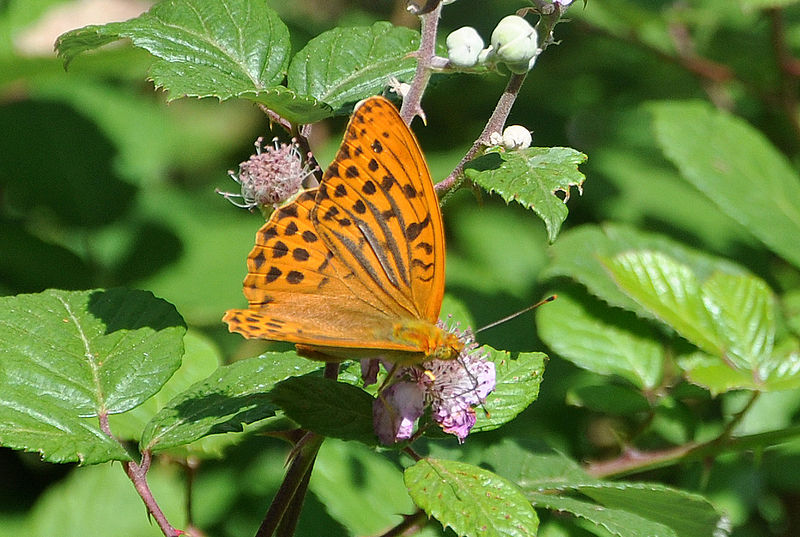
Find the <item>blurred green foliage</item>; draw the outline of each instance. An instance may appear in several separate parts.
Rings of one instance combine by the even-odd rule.
[[[169,103],[146,81],[149,55],[120,43],[76,58],[66,73],[51,48],[59,32],[98,21],[76,18],[77,4],[56,0],[5,0],[0,9],[0,294],[116,286],[146,289],[174,304],[192,330],[204,335],[226,363],[267,348],[228,334],[219,319],[227,308],[244,305],[241,289],[246,257],[263,217],[236,209],[213,191],[235,188],[226,173],[251,153],[256,136],[273,136],[263,114],[251,102],[184,99]],[[800,274],[693,187],[663,155],[652,128],[651,101],[701,100],[729,110],[759,130],[796,168],[800,160],[800,121],[795,53],[800,55],[800,6],[797,1],[713,0],[592,0],[572,6],[569,21],[556,27],[557,46],[549,47],[529,76],[509,119],[533,130],[535,145],[573,147],[588,155],[583,196],[572,195],[564,228],[610,222],[664,235],[687,246],[734,261],[769,283],[778,294],[798,292]],[[660,400],[648,424],[636,420],[643,399],[629,385],[603,379],[551,354],[538,401],[506,428],[470,437],[459,456],[470,461],[504,439],[532,440],[567,453],[576,460],[600,459],[617,453],[621,437],[647,427],[640,445],[655,447],[713,437],[744,404],[740,392],[713,398],[705,391],[684,383]],[[448,239],[448,292],[466,305],[479,327],[533,303],[554,284],[538,277],[549,261],[545,227],[531,211],[465,190],[448,198],[443,211]],[[109,465],[76,472],[38,462],[37,456],[0,449],[0,535],[160,535],[147,521],[133,491],[118,468]],[[712,461],[692,460],[636,476],[701,493],[729,514],[735,537],[799,535],[800,529],[800,443],[796,441],[749,453],[729,453]],[[224,461],[205,460],[196,477],[194,504],[197,526],[218,537],[252,535],[281,479],[287,449],[274,439],[252,435],[226,451]],[[401,520],[393,510],[363,521],[359,496],[329,494],[343,468],[349,468],[348,479],[379,506],[405,497],[403,485],[374,452],[330,442],[323,448],[297,535],[347,535],[349,530],[373,534]],[[451,171],[482,128],[506,82],[501,76],[435,75],[423,101],[428,126],[415,128],[437,181]],[[401,1],[268,1],[290,28],[293,52],[329,28],[384,20],[413,25]],[[798,425],[800,392],[765,393],[739,426],[741,434],[772,433]],[[486,37],[499,19],[519,8],[522,2],[461,0],[445,8],[441,35],[468,23]],[[480,335],[481,342],[510,351],[546,350],[537,337],[531,315],[523,316]],[[173,464],[153,468],[154,489],[179,524],[184,476]],[[317,127],[312,143],[321,164],[332,158],[343,123],[339,117]],[[541,536],[605,535],[592,525],[572,526],[542,513]],[[438,457],[456,447],[432,444],[427,448]],[[796,324],[796,308],[786,299],[786,315]],[[610,409],[608,399],[623,401]]]

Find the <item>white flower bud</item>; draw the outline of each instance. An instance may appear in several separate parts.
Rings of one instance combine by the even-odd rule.
[[[532,140],[531,132],[523,126],[519,125],[513,125],[505,128],[502,135],[502,143],[505,148],[509,150],[524,149],[530,147]]]
[[[522,74],[532,67],[538,52],[538,36],[536,30],[523,18],[516,15],[511,15],[502,19],[493,31],[491,38],[491,44],[499,61],[504,62],[513,73]]]
[[[447,36],[446,41],[446,45],[448,49],[448,57],[451,63],[458,67],[471,67],[478,63],[478,57],[484,46],[484,41],[475,29],[469,26],[465,26],[454,31]]]

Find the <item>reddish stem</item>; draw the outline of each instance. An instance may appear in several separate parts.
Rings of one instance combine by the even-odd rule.
[[[180,537],[184,532],[173,527],[169,522],[153,496],[146,479],[146,475],[151,463],[151,453],[147,450],[142,453],[142,459],[140,464],[130,461],[122,463],[126,473],[133,483],[136,490],[142,499],[148,511],[156,522],[164,535],[167,537]]]
[[[470,149],[447,178],[435,185],[436,189],[440,194],[453,188],[457,181],[463,173],[465,165],[477,156],[489,142],[491,134],[495,132],[501,132],[505,124],[527,74],[513,74],[510,79],[491,116],[483,130]]]
[[[432,73],[431,67],[435,54],[436,37],[438,29],[438,24],[443,4],[439,3],[435,9],[421,16],[421,40],[419,48],[416,53],[417,63],[416,71],[408,92],[404,97],[400,111],[400,115],[404,122],[409,125],[415,116],[420,116],[424,122],[425,116],[421,106],[421,99]]]

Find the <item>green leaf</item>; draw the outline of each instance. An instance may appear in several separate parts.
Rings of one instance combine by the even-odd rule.
[[[119,465],[104,464],[81,469],[70,473],[46,489],[38,498],[29,514],[30,530],[20,534],[29,537],[45,537],[50,536],[67,537],[112,536],[160,537],[164,535],[145,513],[142,503],[131,482]],[[179,472],[166,464],[153,464],[147,473],[147,482],[160,507],[171,523],[179,527],[186,527],[185,501],[186,485]],[[98,509],[97,503],[102,498],[103,509]]]
[[[576,490],[611,509],[621,509],[669,527],[680,537],[707,537],[714,534],[721,522],[721,517],[708,500],[698,495],[657,484],[643,483],[606,482],[579,486]]]
[[[537,334],[553,351],[582,368],[603,375],[619,375],[640,388],[651,389],[660,383],[663,371],[664,351],[651,327],[631,313],[617,308],[612,308],[588,296],[575,286],[559,291],[557,300],[539,309],[536,314]]]
[[[109,420],[112,431],[117,438],[137,441],[141,438],[142,432],[149,421],[173,398],[194,384],[206,378],[219,367],[221,359],[218,351],[210,341],[197,332],[190,330],[184,338],[185,351],[181,365],[161,390],[142,404],[128,412],[110,416]]]
[[[570,405],[586,408],[595,412],[614,415],[630,415],[649,411],[651,406],[645,396],[640,392],[629,387],[612,384],[604,384],[600,385],[590,385],[573,387],[568,390],[565,402]]]
[[[270,400],[281,408],[287,416],[305,428],[322,435],[348,440],[357,440],[369,445],[377,445],[377,439],[373,427],[372,411],[373,397],[358,387],[322,377],[310,376],[302,376],[288,379],[276,385],[270,395]]]
[[[664,153],[680,170],[685,178],[730,216],[738,221],[769,248],[796,266],[800,268],[800,243],[786,238],[800,236],[800,181],[796,172],[786,158],[758,131],[742,120],[715,109],[705,103],[692,102],[688,103],[661,103],[653,106],[655,133]]]
[[[610,534],[619,537],[683,537],[664,525],[646,519],[640,516],[618,509],[601,508],[593,503],[568,497],[534,492],[530,492],[526,495],[536,507],[541,507],[558,512],[567,512],[603,528]]]
[[[706,388],[714,395],[737,389],[742,389],[764,391],[776,391],[796,389],[800,388],[800,346],[796,340],[790,340],[787,345],[782,345],[770,358],[770,375],[764,379],[758,378],[751,370],[734,368],[717,356],[710,356],[701,352],[679,357],[678,364],[691,382]]]
[[[800,289],[794,289],[787,292],[780,297],[781,303],[781,309],[783,313],[790,330],[796,335],[800,335]]]
[[[565,232],[551,249],[553,259],[551,263],[541,274],[541,278],[551,278],[559,276],[566,276],[586,286],[591,293],[612,305],[624,308],[646,318],[655,318],[650,312],[638,304],[619,288],[607,270],[602,260],[632,250],[654,250],[662,252],[690,267],[700,280],[704,280],[717,270],[731,274],[747,274],[743,268],[722,258],[716,257],[691,249],[663,235],[643,232],[627,226],[607,224],[602,226],[586,225]]]
[[[504,440],[487,448],[482,454],[481,459],[482,464],[488,464],[492,470],[507,479],[515,483],[525,491],[545,491],[560,490],[565,483],[574,485],[595,483],[597,480],[586,473],[578,463],[561,453],[551,450],[544,452],[539,448],[530,448],[525,445],[509,439]]]
[[[764,386],[755,380],[751,372],[741,369],[735,369],[731,367],[716,356],[712,356],[702,352],[698,352],[679,357],[677,363],[684,372],[688,380],[693,383],[706,388],[715,396],[736,389],[759,390]]]
[[[752,371],[758,379],[766,379],[772,374],[769,368],[778,365],[769,359],[772,353],[775,334],[775,302],[769,287],[761,280],[752,276],[735,276],[718,273],[702,284],[702,298],[706,308],[710,313],[725,350],[725,357],[736,367]]]
[[[174,398],[153,419],[146,427],[140,443],[142,448],[157,451],[185,444],[211,434],[241,431],[243,424],[249,424],[274,415],[277,409],[272,401],[270,392],[277,383],[294,375],[302,375],[319,368],[321,364],[298,357],[294,351],[282,353],[269,353],[221,367],[206,379],[194,385]]]
[[[248,91],[237,94],[239,97],[246,98],[263,105],[287,120],[294,123],[305,124],[313,123],[333,115],[333,111],[330,106],[310,96],[300,94],[283,86],[275,86],[257,91]]]
[[[92,416],[123,412],[135,407],[156,393],[179,366],[183,352],[182,340],[185,330],[183,321],[172,305],[147,292],[111,289],[75,292],[50,290],[37,294],[0,298],[0,345],[4,350],[0,373],[0,443],[8,447],[41,452],[46,460],[54,462],[79,461],[85,464],[103,462],[111,459],[128,460],[126,452],[99,430],[98,420]]]
[[[499,351],[485,345],[483,349],[489,350],[491,361],[495,363],[496,373],[496,388],[488,397],[484,406],[489,415],[478,409],[477,414],[477,421],[472,432],[493,430],[510,421],[537,399],[547,357],[544,353],[534,352],[513,354],[503,351]]]
[[[430,516],[436,518],[444,528],[450,527],[458,536],[511,537],[531,537],[537,534],[538,518],[526,498],[514,484],[495,474],[476,466],[461,462],[436,459],[423,459],[405,470],[405,483],[414,502]]]
[[[632,251],[615,257],[606,261],[607,268],[619,287],[655,317],[659,319],[695,345],[709,353],[721,355],[724,350],[722,341],[717,337],[713,321],[702,300],[699,281],[689,266],[680,263],[662,253],[651,251]]]
[[[157,87],[164,87],[172,99],[182,96],[206,97],[213,96],[222,100],[244,94],[255,93],[283,82],[288,64],[290,44],[288,30],[276,13],[261,0],[220,0],[212,3],[199,0],[167,0],[157,4],[146,13],[129,21],[76,29],[60,36],[56,44],[59,54],[67,65],[79,54],[122,38],[129,38],[135,46],[146,49],[157,58],[151,67],[150,74]]]
[[[419,34],[407,28],[394,26],[388,22],[377,22],[370,26],[332,29],[317,36],[295,55],[289,67],[287,82],[288,87],[300,94],[313,97],[327,104],[337,111],[350,104],[380,92],[387,86],[389,77],[407,80],[414,74],[417,60],[409,56],[419,46]]]
[[[346,527],[354,535],[380,535],[388,528],[398,525],[403,521],[401,513],[413,513],[414,506],[407,493],[399,467],[383,455],[360,443],[340,441],[332,438],[326,440],[317,455],[309,488],[324,505],[327,512]]]
[[[571,148],[559,147],[532,147],[524,150],[488,153],[470,162],[465,171],[467,177],[490,193],[497,192],[507,202],[516,201],[527,208],[531,208],[544,221],[550,243],[554,242],[568,213],[566,202],[569,198],[570,188],[576,186],[580,193],[585,176],[578,171],[578,166],[586,160],[587,156]],[[564,196],[564,200],[555,194],[560,191]]]

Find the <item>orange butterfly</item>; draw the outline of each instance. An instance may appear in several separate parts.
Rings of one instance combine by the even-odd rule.
[[[348,124],[341,147],[318,187],[302,193],[296,200],[276,211],[257,234],[255,247],[248,256],[248,274],[244,281],[244,292],[250,308],[228,310],[223,318],[231,331],[253,338],[293,342],[303,356],[329,361],[380,356],[397,363],[411,364],[433,359],[455,359],[464,346],[457,336],[437,326],[444,290],[445,268],[445,247],[441,213],[428,168],[416,138],[390,102],[382,97],[372,97],[358,105]]]

